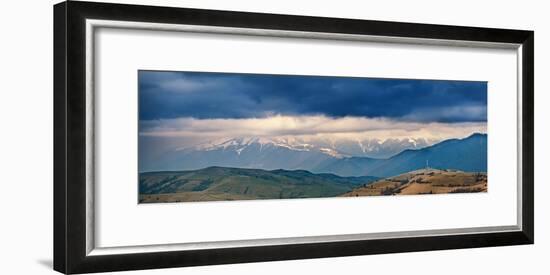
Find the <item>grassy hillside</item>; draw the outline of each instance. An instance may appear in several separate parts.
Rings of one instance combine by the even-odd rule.
[[[431,169],[422,169],[402,174],[397,176],[379,180],[372,183],[366,186],[362,186],[340,196],[369,196],[392,195],[430,194],[487,192],[487,177],[486,173],[472,173],[455,170],[439,170]]]
[[[269,171],[258,169],[228,168],[219,167],[210,167],[204,169],[189,171],[154,172],[140,173],[139,180],[140,203],[163,202],[235,200],[262,199],[312,198],[323,197],[333,197],[346,193],[359,186],[363,186],[377,179],[369,176],[359,177],[342,177],[331,174],[315,174],[302,170],[291,171],[287,170],[275,170]]]

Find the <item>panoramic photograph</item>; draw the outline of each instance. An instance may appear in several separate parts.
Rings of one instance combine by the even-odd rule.
[[[139,203],[193,202],[212,201],[413,195],[488,192],[487,164],[487,82],[473,81],[375,78],[357,77],[285,75],[234,73],[139,70],[138,75],[139,115],[138,147]]]

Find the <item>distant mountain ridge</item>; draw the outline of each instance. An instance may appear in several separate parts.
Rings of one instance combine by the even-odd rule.
[[[350,176],[363,175],[367,175],[379,177],[388,177],[423,168],[427,166],[439,169],[455,169],[467,172],[487,172],[487,135],[477,133],[463,139],[450,139],[428,147],[416,150],[406,150],[388,159],[356,158],[335,159],[327,160],[312,170],[314,172],[323,172],[332,173],[340,175],[344,174]]]
[[[392,138],[384,140],[376,139],[347,139],[313,138],[283,137],[274,137],[270,138],[262,137],[241,137],[235,138],[215,140],[194,146],[180,148],[176,151],[202,151],[233,150],[239,154],[242,150],[250,146],[255,146],[259,145],[260,149],[267,147],[277,147],[284,148],[295,151],[302,151],[321,152],[328,155],[339,158],[346,157],[360,157],[383,158],[390,157],[406,149],[418,149],[435,144],[437,140],[430,140],[422,138],[404,138],[402,139]]]
[[[477,133],[463,139],[450,139],[428,146],[430,142],[423,139],[416,139],[391,140],[383,142],[378,140],[362,141],[342,141],[337,144],[330,140],[318,140],[314,142],[290,138],[271,139],[258,137],[229,139],[207,143],[192,147],[179,149],[170,153],[157,162],[159,169],[154,167],[150,170],[195,170],[213,166],[262,169],[267,170],[281,169],[292,170],[305,170],[317,173],[330,173],[341,176],[364,176],[387,177],[426,167],[428,161],[431,167],[443,169],[456,169],[469,172],[487,172],[487,135]],[[383,149],[387,153],[397,148],[406,148],[396,152],[392,157],[382,159],[378,158],[365,157],[365,153]]]

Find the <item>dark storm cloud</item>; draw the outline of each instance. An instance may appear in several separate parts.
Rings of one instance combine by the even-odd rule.
[[[354,117],[389,118],[397,120],[429,122],[485,122],[487,118],[487,82],[385,79],[309,76],[268,75],[248,74],[145,71],[139,71],[139,88],[140,120],[165,119],[183,117],[191,117],[199,119],[228,118],[261,118],[279,114],[292,116],[307,115],[324,115],[328,117]]]

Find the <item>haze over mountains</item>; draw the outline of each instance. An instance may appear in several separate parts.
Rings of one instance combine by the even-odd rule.
[[[237,138],[214,141],[197,146],[178,149],[168,153],[160,160],[155,163],[164,169],[149,169],[167,171],[196,170],[214,166],[271,170],[279,169],[292,170],[305,170],[315,173],[331,173],[342,177],[356,176],[364,176],[387,177],[426,167],[427,163],[431,167],[445,169],[456,169],[469,172],[485,172],[487,168],[487,135],[477,133],[463,139],[450,139],[435,144],[431,141],[424,139],[389,139],[385,141],[375,140],[340,140],[336,142],[322,139],[312,140],[301,140],[297,138]]]

